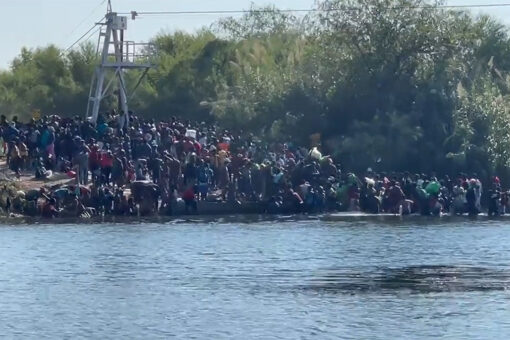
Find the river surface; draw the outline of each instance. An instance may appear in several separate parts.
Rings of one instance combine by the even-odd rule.
[[[0,225],[0,338],[44,338],[149,339],[174,337],[185,339],[510,339],[510,221],[449,221],[438,219],[381,220],[325,221],[318,220],[231,222],[224,219],[213,221],[186,221],[163,223],[61,225]]]

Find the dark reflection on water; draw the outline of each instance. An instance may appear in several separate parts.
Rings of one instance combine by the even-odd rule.
[[[46,222],[36,225],[17,224],[0,226],[0,338],[102,338],[267,339],[347,338],[352,339],[505,339],[510,337],[510,226],[505,220],[427,219],[353,216],[323,220],[317,217],[226,217],[172,220],[108,221],[77,225],[66,223],[56,225]]]
[[[406,290],[415,293],[465,292],[488,291],[503,291],[510,288],[510,270],[497,270],[479,267],[457,266],[424,265],[422,266],[412,266],[400,268],[388,268],[371,272],[352,272],[347,269],[329,269],[318,277],[311,279],[309,284],[302,287],[303,289],[333,293],[348,293],[367,292],[376,293]]]

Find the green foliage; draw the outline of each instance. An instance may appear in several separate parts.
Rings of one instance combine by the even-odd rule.
[[[510,167],[510,113],[508,109],[510,102],[508,95],[503,95],[502,90],[495,82],[489,74],[478,79],[472,84],[469,93],[459,84],[459,106],[454,112],[456,125],[454,136],[459,144],[459,151],[464,154],[468,154],[473,149],[481,149],[487,156],[494,168]]]
[[[357,169],[399,170],[452,172],[462,170],[490,172],[510,167],[510,115],[508,111],[510,88],[510,43],[506,27],[486,16],[474,17],[467,12],[442,9],[427,0],[322,0],[316,5],[322,10],[300,19],[272,8],[255,9],[241,18],[221,20],[211,28],[192,33],[159,34],[153,41],[157,45],[156,69],[151,70],[130,103],[132,109],[147,116],[164,119],[174,115],[200,121],[215,120],[227,128],[249,131],[267,139],[278,140],[292,139],[300,143],[308,143],[310,134],[321,133],[324,152],[337,156],[346,167]],[[83,114],[86,105],[90,81],[97,60],[93,46],[85,45],[65,55],[54,46],[33,50],[23,49],[8,71],[0,73],[0,113],[28,117],[33,109],[41,109],[44,113]],[[132,71],[126,75],[128,87],[134,86],[140,74]],[[110,97],[102,109],[115,107],[115,99]]]
[[[0,77],[0,87],[6,91],[0,91],[0,111],[10,116],[16,115],[23,119],[29,119],[33,110],[38,110],[50,114],[56,113],[63,114],[80,114],[84,112],[83,108],[86,104],[90,82],[96,60],[93,47],[89,45],[83,45],[79,50],[73,51],[64,57],[60,50],[54,46],[33,50],[23,49],[20,55],[12,63],[10,71],[2,73]]]
[[[221,19],[212,27],[221,35],[225,35],[231,39],[241,40],[261,38],[276,35],[285,35],[292,31],[296,31],[301,30],[299,23],[296,17],[280,11],[274,6],[270,6],[259,8],[252,5],[249,15],[245,15],[239,19],[231,18]]]

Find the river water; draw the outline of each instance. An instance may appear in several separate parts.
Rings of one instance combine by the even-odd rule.
[[[213,221],[186,221],[162,223],[67,225],[4,225],[0,227],[0,338],[92,338],[271,339],[438,339],[502,339],[510,337],[510,223],[503,221],[434,220],[353,220],[348,222],[312,220],[241,221],[229,222],[225,219]]]

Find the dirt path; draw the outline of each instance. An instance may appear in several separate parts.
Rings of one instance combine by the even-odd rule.
[[[64,185],[73,183],[73,180],[69,178],[66,174],[58,173],[54,173],[50,179],[44,180],[35,179],[34,172],[22,172],[22,175],[19,180],[15,178],[14,172],[9,169],[6,163],[5,159],[0,159],[0,180],[12,180],[16,181],[20,185],[23,190],[31,190],[35,189],[37,190],[44,186],[51,187]]]

